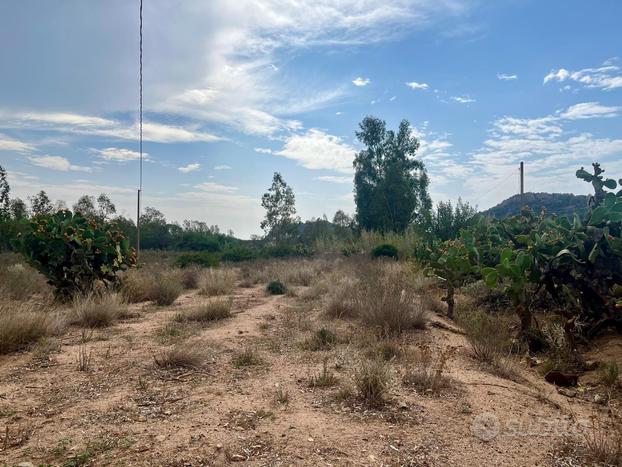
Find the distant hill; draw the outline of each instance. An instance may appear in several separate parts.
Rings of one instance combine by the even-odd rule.
[[[524,199],[521,203],[521,196],[517,194],[503,201],[499,204],[489,209],[481,212],[485,215],[497,218],[503,218],[513,216],[519,214],[523,204],[530,207],[534,212],[538,213],[544,208],[548,214],[555,214],[572,218],[575,212],[582,214],[586,211],[588,199],[587,195],[577,195],[566,193],[537,193],[529,192],[524,194]]]

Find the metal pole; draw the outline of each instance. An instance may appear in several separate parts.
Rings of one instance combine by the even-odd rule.
[[[525,206],[524,205],[524,163],[522,160],[520,163],[520,185],[521,205]]]
[[[137,260],[140,253],[140,226],[141,204],[143,169],[143,34],[142,30],[143,26],[143,1],[140,0],[139,20],[140,24],[139,29],[139,107],[139,148],[140,152],[139,169],[139,185],[137,201],[137,221],[136,223],[137,229],[136,248]]]

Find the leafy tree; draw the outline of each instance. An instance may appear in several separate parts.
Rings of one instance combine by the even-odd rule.
[[[353,228],[354,224],[354,219],[348,214],[341,210],[337,210],[333,218],[333,224],[338,227],[344,229],[349,229]]]
[[[295,232],[296,227],[295,223],[300,222],[299,218],[295,217],[296,212],[295,203],[295,196],[293,190],[285,181],[280,173],[274,172],[272,184],[262,198],[262,205],[266,210],[266,214],[264,219],[261,223],[261,227],[266,233],[267,237],[279,243],[293,236]]]
[[[171,236],[168,225],[163,213],[156,209],[151,207],[146,207],[140,218],[141,236],[141,248],[148,249],[166,249],[170,247],[171,243]]]
[[[431,216],[431,230],[434,237],[444,241],[450,240],[458,238],[461,230],[470,226],[474,217],[477,213],[477,210],[459,198],[455,208],[450,201],[444,202],[439,202],[435,211]]]
[[[41,190],[38,194],[33,197],[30,197],[29,199],[31,206],[31,211],[34,216],[46,215],[51,214],[53,210],[53,206],[48,196],[45,191]]]
[[[9,205],[10,214],[11,218],[16,221],[19,221],[28,217],[28,209],[26,204],[23,200],[19,198],[15,198],[10,201],[10,207]]]
[[[79,199],[73,206],[74,212],[79,213],[83,216],[89,218],[101,220],[107,220],[116,213],[116,208],[114,204],[106,194],[101,193],[96,200],[94,196],[85,195],[79,198]]]
[[[0,222],[7,222],[10,214],[10,187],[7,178],[7,174],[5,169],[0,165]]]
[[[73,211],[85,217],[90,218],[96,217],[96,212],[94,200],[94,196],[84,195],[83,194],[73,206]]]
[[[355,185],[356,216],[359,227],[370,230],[402,232],[417,219],[424,219],[431,208],[431,200],[428,193],[429,180],[423,162],[414,158],[419,147],[419,142],[412,134],[409,122],[405,120],[401,122],[397,133],[386,128],[386,123],[380,119],[368,115],[360,124],[360,130],[355,135],[366,147],[357,154],[354,161],[355,175],[354,181]]]

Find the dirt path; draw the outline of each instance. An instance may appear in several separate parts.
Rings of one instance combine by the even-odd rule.
[[[291,306],[311,316],[310,323],[315,330],[317,318],[296,298],[264,295],[263,288],[235,289],[233,317],[209,327],[191,330],[185,341],[209,355],[203,370],[166,372],[155,368],[153,357],[180,338],[161,333],[174,314],[203,300],[194,292],[183,295],[173,307],[132,306],[138,316],[106,330],[96,331],[85,347],[91,354],[90,371],[78,371],[76,363],[82,336],[78,328],[39,349],[22,354],[0,357],[0,428],[7,428],[9,442],[0,448],[0,460],[10,465],[26,461],[36,464],[105,465],[224,465],[232,462],[253,465],[547,465],[551,460],[549,453],[561,434],[592,410],[580,400],[566,398],[526,371],[521,384],[487,374],[469,355],[464,336],[435,326],[407,337],[409,343],[428,343],[439,348],[456,347],[455,355],[448,365],[453,388],[440,396],[422,395],[394,381],[387,408],[377,411],[335,401],[336,388],[310,388],[308,378],[319,373],[327,356],[331,370],[341,382],[351,379],[352,368],[347,363],[353,344],[345,343],[328,352],[303,351],[300,346],[307,324],[292,318]],[[263,361],[258,365],[240,369],[231,362],[233,354],[251,347]],[[347,336],[350,324],[343,324],[339,331]],[[287,405],[276,401],[288,395]]]

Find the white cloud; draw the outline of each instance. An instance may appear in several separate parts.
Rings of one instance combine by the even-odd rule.
[[[32,156],[28,158],[34,165],[52,170],[61,171],[71,171],[92,172],[92,168],[83,166],[79,166],[71,164],[69,160],[63,157],[57,156],[52,156],[49,155],[45,156]]]
[[[254,152],[256,152],[264,154],[271,154],[273,153],[272,149],[266,148],[257,147],[253,149],[256,151]]]
[[[430,86],[426,83],[420,83],[413,81],[411,82],[406,82],[405,85],[415,90],[427,90],[429,87]]]
[[[468,96],[452,96],[451,99],[456,102],[463,104],[467,104],[476,102],[476,100]]]
[[[569,80],[585,86],[587,88],[596,88],[608,91],[622,87],[622,71],[620,67],[612,64],[613,62],[608,61],[603,66],[595,68],[587,68],[577,71],[571,71],[561,68],[557,70],[553,70],[544,77],[543,83],[546,84],[553,81],[556,81],[561,83]]]
[[[121,162],[122,163],[130,161],[139,160],[140,158],[140,153],[136,151],[130,150],[125,148],[110,147],[102,149],[93,149],[91,150],[101,158],[107,161]],[[143,159],[148,160],[149,158],[148,153],[143,153]]]
[[[352,84],[353,84],[358,87],[362,87],[367,85],[371,82],[369,78],[358,77],[353,80],[352,79]]]
[[[191,163],[185,166],[178,167],[178,171],[179,171],[185,174],[198,170],[202,166],[198,163]]]
[[[501,73],[497,73],[497,75],[496,75],[498,80],[506,81],[517,80],[518,78],[519,77],[515,74],[509,74]]]
[[[231,170],[232,168],[231,166],[227,165],[216,165],[215,167],[214,165],[214,170],[220,171],[223,170]]]
[[[615,107],[602,105],[597,102],[586,102],[577,104],[570,107],[565,111],[560,114],[560,117],[571,120],[585,119],[603,117],[616,117],[621,107]]]
[[[311,169],[324,169],[335,170],[341,172],[352,172],[352,165],[355,153],[354,148],[342,141],[339,137],[327,134],[321,130],[317,129],[311,129],[304,134],[298,135],[294,135],[286,139],[286,142],[282,149],[274,154],[298,161],[303,167]]]
[[[233,186],[229,186],[211,182],[205,182],[195,186],[194,188],[207,192],[222,193],[232,193],[236,192],[240,188]]]
[[[340,184],[351,184],[353,183],[353,179],[352,177],[342,176],[318,176],[320,177],[316,177],[316,179],[321,181]]]
[[[31,152],[36,150],[35,146],[9,137],[4,135],[0,134],[0,151],[26,152]]]
[[[42,131],[48,131],[105,137],[114,139],[129,140],[137,140],[139,135],[138,123],[129,124],[115,120],[69,113],[27,112],[10,112],[5,110],[0,112],[0,127],[24,129]],[[158,143],[203,142],[211,142],[220,140],[223,138],[198,130],[198,126],[188,127],[173,126],[149,121],[143,123],[143,140]]]

